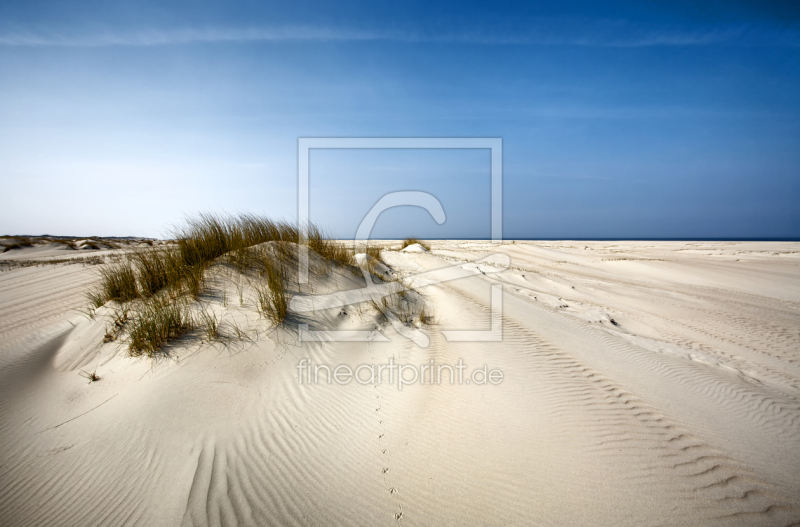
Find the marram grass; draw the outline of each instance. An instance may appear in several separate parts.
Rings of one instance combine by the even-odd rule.
[[[324,260],[349,265],[354,265],[353,251],[328,238],[322,230],[311,223],[305,230],[305,239],[296,225],[248,214],[226,217],[200,213],[174,232],[174,242],[164,246],[139,248],[120,261],[100,267],[98,285],[87,294],[94,310],[111,301],[137,304],[125,326],[129,339],[129,350],[132,355],[153,355],[169,341],[191,331],[197,324],[192,318],[186,297],[197,300],[204,288],[206,270],[213,262],[226,263],[242,272],[257,271],[258,281],[255,286],[259,311],[276,324],[281,324],[287,316],[289,299],[286,290],[287,269],[297,265],[297,251],[293,248],[301,241]],[[199,324],[211,335],[217,335],[216,321],[201,317]],[[258,246],[267,242],[277,242],[269,252]]]
[[[425,248],[429,252],[431,247],[429,243],[423,241],[415,238],[406,238],[402,244],[401,250],[411,245],[418,244]]]

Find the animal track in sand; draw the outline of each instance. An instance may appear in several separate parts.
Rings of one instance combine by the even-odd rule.
[[[390,482],[387,479],[387,474],[390,470],[388,453],[388,449],[384,447],[383,442],[386,431],[384,423],[385,419],[377,419],[378,413],[382,407],[381,394],[376,391],[375,397],[378,402],[378,406],[375,410],[376,418],[377,423],[380,429],[377,438],[382,460],[381,476],[383,479],[383,484],[390,494],[396,495],[397,506],[397,510],[394,514],[394,519],[399,523],[404,516],[402,502],[395,486],[389,486]],[[374,365],[375,362],[372,345],[369,345],[370,359]],[[372,388],[378,389],[377,380]]]

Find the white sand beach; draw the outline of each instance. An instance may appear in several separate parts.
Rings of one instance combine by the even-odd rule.
[[[60,256],[58,247],[27,247],[1,254],[0,261],[15,262],[0,273],[0,526],[462,525],[687,525],[783,526],[800,524],[800,242],[762,242],[432,241],[430,250],[382,252],[390,271],[404,277],[456,265],[466,277],[417,288],[432,311],[430,323],[401,329],[425,334],[429,345],[420,346],[365,306],[346,306],[299,313],[278,329],[258,313],[251,292],[223,269],[211,268],[198,304],[220,320],[220,339],[208,339],[196,331],[169,344],[157,358],[129,357],[123,338],[103,342],[114,312],[110,304],[87,316],[85,295],[104,263],[32,264]],[[502,383],[463,383],[309,382],[298,365],[383,365],[391,363],[411,366],[464,364],[466,375],[481,367],[502,372]],[[490,331],[492,285],[502,285],[502,341],[447,342],[442,330]],[[309,295],[363,287],[364,279],[335,268],[312,277]],[[312,330],[373,331],[372,341],[299,341],[300,322]],[[493,253],[508,255],[509,269],[470,264]],[[70,258],[116,254],[127,249],[70,251]],[[100,377],[89,383],[84,372]]]

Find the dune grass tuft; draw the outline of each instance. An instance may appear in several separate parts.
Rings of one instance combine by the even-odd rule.
[[[429,243],[423,241],[415,238],[406,238],[402,243],[401,250],[411,245],[418,244],[425,248],[429,252],[431,247]]]
[[[437,324],[436,315],[435,311],[434,311],[425,304],[423,304],[417,316],[417,319],[420,325],[430,325]]]
[[[137,285],[136,274],[129,260],[110,264],[99,269],[101,279],[99,288],[89,293],[91,301],[95,307],[99,307],[110,300],[115,300],[121,302],[127,302],[135,299],[140,296]]]
[[[296,245],[301,241],[328,266],[334,262],[350,266],[355,266],[354,251],[338,241],[330,239],[322,230],[310,223],[304,230],[295,225],[252,215],[224,216],[202,214],[187,220],[184,227],[174,230],[174,240],[165,244],[140,246],[119,260],[101,267],[99,284],[87,294],[94,310],[113,300],[122,304],[131,303],[130,316],[123,324],[127,333],[130,354],[151,356],[167,342],[190,331],[196,326],[202,327],[210,341],[218,337],[218,322],[215,316],[203,311],[195,323],[190,313],[189,299],[198,300],[206,284],[205,276],[208,269],[215,264],[228,265],[255,280],[256,302],[259,312],[277,325],[283,323],[288,313],[287,279],[292,268],[297,266],[299,252]],[[123,327],[115,323],[106,336],[110,340],[121,336]],[[244,304],[241,284],[237,282],[240,304]],[[380,258],[380,249],[376,247],[370,252]]]
[[[165,247],[145,247],[136,249],[127,261],[101,269],[101,287],[90,295],[90,302],[97,308],[109,300],[130,301],[140,296],[147,298],[168,287],[185,287],[192,297],[197,298],[201,292],[204,284],[204,274],[208,266],[220,257],[227,255],[228,263],[241,270],[250,268],[258,254],[253,252],[250,248],[269,241],[298,243],[302,234],[297,226],[284,222],[276,222],[266,218],[245,214],[234,217],[222,217],[209,214],[201,214],[197,218],[189,219],[186,226],[175,231],[175,245]],[[353,252],[342,244],[328,238],[322,230],[312,224],[306,228],[306,245],[324,259],[354,266]]]
[[[93,372],[87,372],[81,369],[79,375],[89,380],[89,383],[95,382],[100,380],[101,378],[96,374],[96,370]]]
[[[355,264],[354,257],[354,251],[343,244],[329,238],[326,235],[321,229],[312,224],[307,227],[307,244],[309,248],[325,259],[331,261],[336,261],[342,264],[351,266]]]
[[[382,248],[375,246],[371,245],[367,245],[365,250],[366,254],[367,254],[376,260],[383,262],[381,256],[382,252]]]
[[[220,337],[219,330],[219,322],[216,314],[210,310],[202,309],[200,312],[200,319],[204,334],[208,341],[216,340]]]
[[[156,296],[143,303],[140,310],[130,324],[129,337],[129,351],[132,356],[146,355],[150,358],[169,341],[189,332],[194,326],[188,307],[182,300],[161,296]]]
[[[132,264],[136,272],[137,282],[142,295],[146,297],[151,296],[167,286],[179,282],[181,277],[181,265],[180,256],[174,248],[144,248],[134,252],[131,258]]]
[[[280,264],[271,264],[267,263],[264,267],[263,274],[266,279],[266,283],[260,282],[256,283],[257,304],[260,313],[276,324],[281,324],[285,319],[288,312],[288,299],[285,287],[285,276]]]
[[[9,238],[14,241],[8,244],[0,246],[3,249],[0,252],[7,252],[12,250],[21,249],[33,246],[33,241],[28,238]]]
[[[205,284],[205,271],[208,264],[199,263],[185,268],[184,271],[184,284],[187,292],[193,299],[197,300]]]

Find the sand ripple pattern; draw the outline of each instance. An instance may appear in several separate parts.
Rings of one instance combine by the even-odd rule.
[[[438,324],[425,329],[431,345],[422,349],[386,328],[392,342],[298,342],[290,329],[269,332],[248,305],[227,308],[260,332],[249,341],[206,343],[193,339],[175,347],[170,359],[154,363],[90,344],[104,327],[78,314],[90,273],[79,265],[21,268],[0,275],[0,525],[150,525],[214,526],[253,525],[647,525],[800,526],[800,264],[796,244],[638,242],[522,242],[502,244],[436,241],[431,254],[393,253],[386,258],[399,273],[411,273],[481,258],[493,251],[507,252],[513,263],[509,270],[431,286],[422,291],[436,312]],[[500,386],[414,384],[403,388],[380,382],[310,385],[298,382],[297,364],[302,358],[321,364],[452,364],[461,358],[469,370],[484,365],[504,371]],[[489,329],[491,284],[504,285],[503,338],[502,342],[446,342],[439,329]],[[315,313],[315,323],[351,327],[378,323],[349,308],[347,313]],[[89,384],[77,372],[96,366],[102,381]]]

